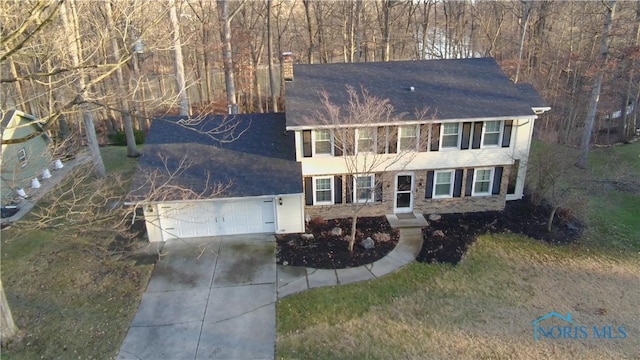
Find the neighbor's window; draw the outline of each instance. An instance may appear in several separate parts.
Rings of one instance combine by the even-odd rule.
[[[374,151],[375,138],[376,128],[361,128],[356,130],[357,142],[357,152],[370,152]]]
[[[491,195],[491,185],[492,181],[493,169],[476,169],[474,173],[473,195]]]
[[[354,176],[354,185],[355,189],[354,194],[354,202],[359,203],[363,203],[371,201],[374,201],[374,175],[365,175],[361,176]]]
[[[453,181],[453,171],[435,171],[434,191],[433,189],[434,198],[439,198],[452,197]]]
[[[460,129],[459,123],[443,123],[442,126],[442,135],[441,148],[459,148],[459,127]]]
[[[399,126],[399,150],[402,151],[413,150],[414,152],[417,148],[417,126],[413,125],[409,126]]]
[[[26,166],[28,161],[27,162],[27,157],[26,150],[27,149],[23,148],[18,151],[18,161],[22,167]]]
[[[332,155],[332,147],[331,130],[327,129],[321,129],[313,131],[314,137],[314,142],[313,140],[314,148],[314,154],[319,155]]]
[[[498,146],[500,143],[501,132],[502,126],[502,121],[488,121],[484,122],[483,129],[483,143],[482,141],[483,146]]]
[[[333,177],[314,177],[314,205],[322,205],[333,204],[332,200],[333,198]]]

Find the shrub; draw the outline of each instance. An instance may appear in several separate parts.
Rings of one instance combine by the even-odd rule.
[[[127,145],[126,140],[126,136],[124,131],[119,131],[111,134],[110,133],[109,138],[113,144],[113,145],[120,146],[125,146]],[[134,136],[136,144],[143,144],[144,142],[144,132],[140,130],[134,130]]]

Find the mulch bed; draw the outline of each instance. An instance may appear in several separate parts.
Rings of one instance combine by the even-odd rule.
[[[334,269],[354,267],[371,263],[385,256],[394,249],[398,241],[399,233],[396,229],[392,229],[385,217],[366,217],[358,218],[356,242],[352,253],[348,249],[348,241],[344,238],[351,233],[351,218],[330,220],[314,219],[307,225],[307,233],[313,234],[314,238],[309,240],[302,238],[301,234],[286,234],[277,236],[277,263],[282,265],[303,266],[324,269]],[[366,249],[360,246],[360,242],[370,236],[374,241],[375,247],[371,249]],[[334,228],[340,228],[342,235],[335,235],[331,233]]]
[[[490,233],[516,233],[550,243],[565,244],[575,241],[581,234],[583,226],[571,218],[570,214],[561,210],[557,212],[551,232],[547,232],[546,225],[550,208],[544,205],[536,206],[526,199],[508,202],[504,211],[448,214],[443,214],[440,220],[429,222],[430,226],[423,229],[424,243],[416,260],[425,263],[444,263],[457,264],[470,244],[481,234]],[[344,237],[350,233],[351,219],[339,219],[331,220],[313,219],[307,227],[307,232],[314,234],[314,239],[308,240],[302,238],[300,234],[277,235],[277,263],[282,265],[301,266],[326,269],[335,269],[359,266],[373,262],[385,256],[396,246],[398,239],[398,231],[390,227],[385,217],[358,218],[358,232],[356,244],[353,252],[348,252],[348,243]],[[374,239],[375,248],[366,250],[358,244],[367,237]],[[338,236],[330,234],[335,227],[342,229],[342,235]],[[391,234],[386,236],[378,234]]]
[[[532,238],[550,243],[561,244],[571,243],[579,237],[583,228],[581,224],[571,218],[570,214],[560,209],[556,214],[551,233],[547,231],[547,221],[551,210],[549,206],[542,205],[538,206],[532,204],[527,198],[520,200],[507,202],[504,212],[500,211],[469,213],[443,214],[441,219],[437,221],[430,221],[430,226],[423,229],[424,243],[416,261],[430,263],[444,263],[457,264],[460,260],[468,247],[480,234],[491,233],[512,233],[521,234]]]

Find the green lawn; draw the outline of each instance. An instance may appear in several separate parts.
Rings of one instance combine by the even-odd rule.
[[[2,351],[2,359],[68,359],[115,358],[137,308],[139,300],[151,274],[152,265],[135,265],[134,261],[110,258],[91,246],[95,239],[82,237],[64,230],[18,231],[19,223],[11,229],[2,232],[1,262],[2,280],[14,318],[23,335],[23,340]],[[105,165],[110,173],[120,172],[129,179],[138,161],[125,157],[126,149],[122,147],[106,147],[101,149]]]
[[[634,144],[593,150],[589,170],[569,169],[574,186],[585,188],[579,195],[587,200],[584,215],[587,229],[576,243],[564,246],[552,245],[509,234],[483,235],[475,242],[458,266],[413,264],[387,277],[365,283],[317,289],[280,300],[277,306],[278,333],[277,358],[288,359],[412,359],[520,359],[565,358],[595,359],[612,358],[640,358],[640,314],[638,307],[640,292],[640,193],[599,185],[611,181],[640,179],[640,142]],[[628,336],[623,339],[544,339],[534,343],[531,321],[552,311],[563,314],[570,313],[578,326],[626,326]],[[576,150],[568,149],[568,156],[577,156]],[[533,147],[553,146],[538,143]]]

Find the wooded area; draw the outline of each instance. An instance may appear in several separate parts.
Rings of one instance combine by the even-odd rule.
[[[591,136],[588,144],[627,141],[637,129],[639,87],[640,2],[614,2],[517,1],[495,2],[432,0],[323,1],[299,0],[212,1],[208,0],[126,0],[96,1],[10,0],[2,2],[1,109],[15,108],[47,121],[47,130],[60,137],[90,138],[93,121],[101,143],[108,133],[127,130],[131,156],[137,156],[132,139],[133,129],[146,130],[152,118],[168,114],[189,114],[238,112],[245,113],[283,110],[283,81],[280,75],[280,53],[292,51],[298,63],[361,62],[494,56],[514,82],[530,82],[553,109],[538,122],[535,136],[541,140],[579,146],[583,132]],[[584,130],[590,116],[594,119],[592,131]]]

